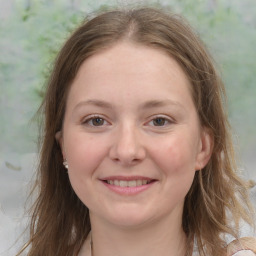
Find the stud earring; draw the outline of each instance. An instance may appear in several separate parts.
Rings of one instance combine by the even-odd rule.
[[[68,163],[66,159],[64,159],[63,164],[66,169],[68,169]]]

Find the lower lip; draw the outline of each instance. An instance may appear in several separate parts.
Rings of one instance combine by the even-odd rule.
[[[114,185],[109,184],[103,181],[102,182],[106,187],[115,192],[121,195],[135,195],[140,193],[148,189],[154,185],[156,181],[154,181],[148,184],[134,187],[122,187]]]

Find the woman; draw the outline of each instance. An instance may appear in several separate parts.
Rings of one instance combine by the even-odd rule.
[[[180,17],[149,8],[135,10],[107,12],[87,21],[76,30],[61,50],[55,64],[41,109],[44,115],[44,129],[42,138],[41,159],[38,171],[38,198],[35,204],[31,225],[28,255],[77,255],[82,256],[149,255],[193,255],[227,255],[226,234],[238,239],[238,226],[241,219],[252,224],[245,183],[235,173],[236,169],[228,122],[222,103],[225,92],[221,81],[203,44],[189,26]]]

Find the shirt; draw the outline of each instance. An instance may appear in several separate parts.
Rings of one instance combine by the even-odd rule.
[[[92,252],[91,249],[92,247],[91,232],[90,232],[87,237],[84,244],[83,245],[78,255],[79,256],[92,256]],[[239,250],[239,251],[231,255],[234,256],[256,256],[256,254],[251,250]],[[196,256],[195,252],[194,254],[193,252],[193,256]]]

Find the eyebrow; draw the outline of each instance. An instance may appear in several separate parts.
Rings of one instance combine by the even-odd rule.
[[[182,104],[180,102],[167,99],[165,100],[151,100],[146,102],[141,105],[142,108],[147,108],[145,109],[150,108],[161,107],[171,105],[180,107],[184,108]]]
[[[105,101],[94,99],[89,99],[91,100],[82,101],[77,104],[74,108],[75,111],[76,109],[82,107],[80,106],[92,105],[103,108],[107,108],[109,109],[113,108],[113,105],[110,103]]]
[[[145,102],[140,105],[140,108],[145,109],[153,108],[158,107],[162,107],[166,106],[171,105],[179,107],[184,108],[182,104],[176,101],[175,101],[167,99],[165,100],[150,100]],[[108,102],[102,100],[94,99],[89,99],[91,100],[82,101],[77,104],[74,109],[75,110],[78,108],[83,107],[81,106],[91,105],[103,108],[111,109],[114,108],[112,104]]]

